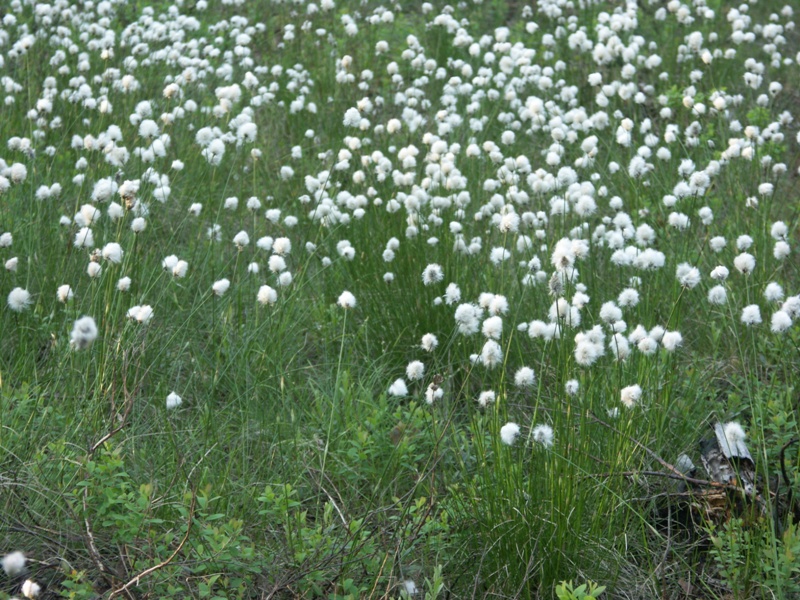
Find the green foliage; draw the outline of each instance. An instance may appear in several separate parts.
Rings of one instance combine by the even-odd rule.
[[[425,600],[436,600],[445,591],[445,585],[442,573],[442,565],[437,565],[434,569],[432,579],[425,579]]]
[[[85,571],[71,571],[63,573],[64,578],[60,584],[60,597],[70,600],[86,600],[97,597],[94,585],[87,575]]]
[[[579,600],[599,598],[606,588],[593,582],[586,584],[582,584],[576,588],[571,581],[562,581],[556,588],[556,594],[559,600]]]
[[[800,540],[796,524],[790,523],[779,539],[775,539],[769,530],[770,522],[758,522],[748,525],[741,519],[732,519],[719,528],[710,528],[712,547],[711,554],[719,567],[719,571],[735,598],[749,598],[756,592],[772,594],[779,598],[793,598],[800,592],[797,575],[800,571],[797,560],[797,553],[800,548]]]

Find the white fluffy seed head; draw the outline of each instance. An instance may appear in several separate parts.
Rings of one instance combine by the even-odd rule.
[[[25,598],[33,599],[38,597],[40,593],[41,589],[40,585],[29,579],[27,579],[23,584],[20,591]]]
[[[259,289],[257,296],[257,301],[263,305],[271,304],[275,304],[278,298],[277,291],[271,287],[267,285],[262,285]]]
[[[85,316],[75,321],[71,335],[70,345],[74,348],[79,349],[86,349],[94,342],[98,335],[98,329],[95,320],[90,316]]]
[[[411,361],[407,366],[406,370],[406,374],[409,380],[414,381],[422,379],[424,375],[425,369],[424,364],[420,361]]]
[[[642,395],[642,388],[638,385],[627,386],[621,390],[621,402],[629,409],[634,407],[640,400]]]
[[[741,318],[741,322],[749,326],[761,324],[762,320],[760,310],[760,306],[753,304],[745,307],[742,311]]]
[[[787,312],[780,310],[773,313],[771,320],[771,331],[774,333],[783,333],[791,327],[793,323],[791,316]]]
[[[423,336],[421,341],[421,345],[422,349],[428,352],[432,352],[438,345],[438,339],[433,333],[428,333]]]
[[[754,256],[746,252],[743,252],[734,258],[734,266],[739,272],[746,275],[752,273],[755,267],[756,262]]]
[[[513,445],[520,433],[520,429],[519,425],[513,422],[508,422],[501,428],[500,432],[500,436],[503,443],[507,445]]]
[[[534,442],[541,445],[546,448],[552,447],[554,442],[553,428],[546,424],[542,424],[534,427],[531,433],[531,436]]]
[[[15,312],[22,312],[28,308],[32,301],[31,294],[26,290],[16,286],[9,294],[7,300],[8,307]]]
[[[535,382],[535,374],[532,368],[524,366],[518,369],[515,374],[514,380],[516,386],[524,388],[533,386]]]
[[[66,303],[74,297],[74,293],[72,289],[67,283],[58,287],[56,294],[56,296],[59,302]]]
[[[221,296],[225,294],[230,286],[230,281],[226,278],[216,281],[212,286],[212,290],[215,296]]]
[[[723,427],[725,437],[729,445],[735,445],[745,440],[746,435],[744,430],[738,422],[728,422]]]
[[[340,295],[337,301],[339,306],[345,309],[353,309],[356,305],[356,299],[354,295],[349,291],[345,290]]]
[[[398,378],[391,384],[388,390],[389,395],[395,397],[403,397],[408,395],[408,390],[405,382],[403,378]]]
[[[178,394],[173,391],[166,397],[166,409],[171,410],[177,408],[182,404],[182,398]]]
[[[4,556],[2,560],[2,567],[4,571],[9,578],[15,577],[24,571],[26,562],[26,556],[20,551],[15,551]]]
[[[501,339],[503,325],[502,318],[498,316],[493,316],[484,320],[482,327],[482,332],[484,336],[490,339]]]

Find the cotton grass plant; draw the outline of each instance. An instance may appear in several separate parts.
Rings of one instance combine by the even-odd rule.
[[[699,463],[698,445],[716,421],[742,426],[767,495],[787,495],[780,464],[797,480],[798,434],[792,372],[798,353],[797,126],[798,47],[792,6],[769,3],[539,1],[534,8],[501,2],[403,7],[388,4],[199,2],[143,7],[108,1],[79,6],[66,0],[52,4],[11,3],[0,30],[0,66],[4,105],[0,159],[0,256],[3,261],[0,444],[3,449],[3,594],[29,593],[43,582],[52,593],[193,595],[357,598],[416,596],[426,580],[456,596],[550,597],[561,581],[594,580],[618,595],[674,595],[685,581],[709,594],[789,598],[796,591],[788,558],[800,543],[785,509],[771,502],[756,523],[701,524],[693,535],[713,542],[715,575],[696,575],[708,544],[695,551],[656,521],[671,483],[663,474],[685,453]],[[734,543],[741,532],[753,542],[743,550]],[[59,565],[54,576],[35,565]]]

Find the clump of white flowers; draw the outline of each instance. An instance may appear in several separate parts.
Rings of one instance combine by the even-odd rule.
[[[135,305],[128,310],[127,313],[128,318],[143,324],[147,323],[153,318],[154,311],[151,305]]]

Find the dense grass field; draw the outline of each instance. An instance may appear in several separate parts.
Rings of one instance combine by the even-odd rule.
[[[141,0],[8,0],[0,9],[0,408],[0,598],[451,598],[800,599],[800,395],[796,374],[800,365],[800,186],[800,42],[791,1],[574,0],[429,2],[181,0],[150,5]],[[728,443],[747,445],[756,479],[715,482],[702,461],[718,422]]]

